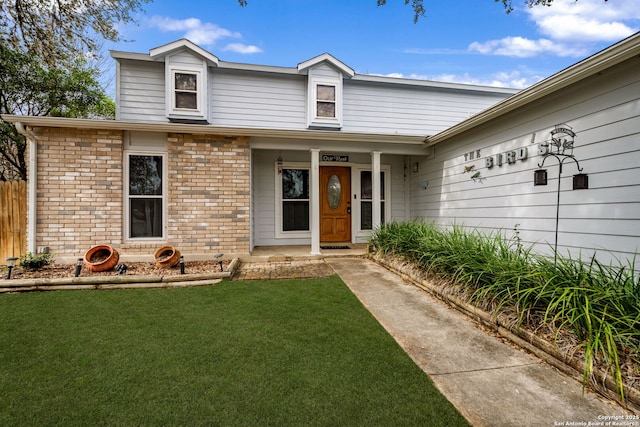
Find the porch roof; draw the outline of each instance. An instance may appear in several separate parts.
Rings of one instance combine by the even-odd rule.
[[[414,154],[425,154],[429,151],[425,145],[426,135],[398,134],[382,134],[338,131],[330,130],[265,128],[243,127],[227,127],[211,125],[184,124],[180,123],[85,119],[36,116],[2,115],[4,121],[14,123],[20,123],[24,126],[82,129],[94,129],[132,131],[158,132],[208,135],[256,137],[262,140],[269,139],[291,140],[312,142],[317,141],[336,144],[352,143],[356,145],[366,143],[372,143],[381,144],[386,147],[396,147],[397,153]]]

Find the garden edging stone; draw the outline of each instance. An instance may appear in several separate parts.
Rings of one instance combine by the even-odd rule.
[[[219,272],[177,275],[135,275],[91,276],[86,276],[63,278],[45,278],[0,280],[0,293],[60,290],[106,289],[180,287],[185,286],[199,286],[217,283],[222,279],[232,277],[239,264],[239,259],[235,258],[231,262],[226,271]]]

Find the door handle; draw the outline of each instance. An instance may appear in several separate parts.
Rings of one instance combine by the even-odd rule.
[[[347,209],[347,214],[351,214],[351,209],[349,206]]]

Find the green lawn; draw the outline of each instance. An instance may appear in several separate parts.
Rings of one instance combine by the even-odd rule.
[[[396,426],[407,425],[452,426],[468,424],[369,313],[336,275],[322,279],[263,281],[227,281],[213,287],[107,291],[69,291],[0,295],[0,426],[57,425],[322,425],[333,426],[356,425]]]

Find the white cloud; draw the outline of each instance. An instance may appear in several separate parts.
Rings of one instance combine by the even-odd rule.
[[[551,7],[532,7],[525,10],[543,37],[536,39],[514,36],[482,42],[475,41],[468,46],[470,51],[488,55],[498,55],[523,58],[544,55],[553,55],[561,57],[582,57],[593,51],[594,45],[598,43],[611,43],[629,36],[637,31],[640,24],[640,9],[637,4],[637,0],[618,0],[606,2],[602,0],[555,0]]]
[[[600,0],[555,0],[552,7],[535,7],[527,10],[531,20],[535,23],[541,33],[554,40],[584,43],[585,42],[614,42],[629,36],[638,30],[640,11],[636,0],[618,0],[607,2]]]
[[[514,72],[498,72],[488,78],[481,78],[472,76],[467,73],[461,75],[451,74],[443,74],[433,77],[432,80],[454,83],[468,84],[508,88],[523,89],[532,85],[541,80],[541,77],[525,77],[515,70]]]
[[[149,26],[165,32],[175,32],[182,33],[181,37],[188,39],[197,45],[210,47],[214,45],[222,39],[229,38],[242,39],[241,33],[231,31],[209,22],[203,22],[197,18],[182,19],[182,20],[159,16],[154,16],[147,21]],[[231,43],[226,46],[224,50],[247,54],[261,52],[262,50],[255,46],[251,46],[238,43]]]
[[[474,42],[469,45],[469,50],[484,54],[488,54],[524,58],[532,57],[544,54],[552,54],[558,56],[565,57],[569,56],[574,57],[584,56],[589,51],[581,46],[571,46],[560,43],[556,43],[547,39],[543,39],[533,40],[522,37],[506,37],[499,40],[492,40],[482,43],[478,42]]]
[[[237,53],[246,54],[261,53],[262,49],[256,46],[252,45],[247,45],[239,43],[229,43],[221,50],[225,51],[229,51]]]
[[[518,71],[513,71],[509,72],[499,72],[487,78],[474,77],[467,73],[461,74],[441,74],[432,76],[415,74],[405,75],[401,73],[377,74],[385,77],[401,78],[421,80],[426,80],[442,82],[466,84],[508,88],[523,89],[532,85],[543,79],[543,77],[537,76],[525,77]]]

